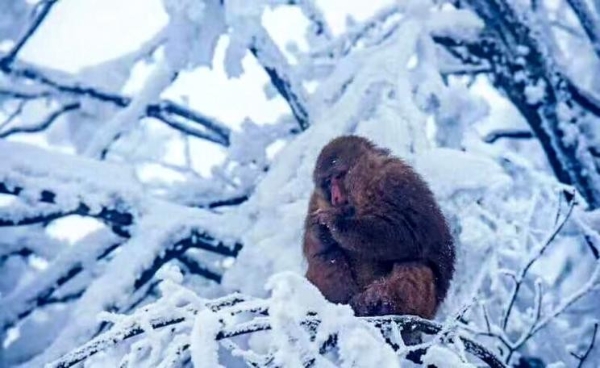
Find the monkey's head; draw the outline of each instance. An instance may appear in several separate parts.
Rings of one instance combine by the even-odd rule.
[[[375,147],[373,143],[366,139],[358,136],[341,136],[333,140],[326,145],[319,154],[313,175],[313,179],[317,190],[334,206],[341,206],[347,204],[348,198],[346,176],[351,169],[356,166],[358,162],[368,154],[383,154],[387,155],[387,151]]]

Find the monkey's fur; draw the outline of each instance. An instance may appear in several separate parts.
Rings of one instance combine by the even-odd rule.
[[[446,295],[454,272],[455,250],[449,229],[432,193],[422,178],[407,164],[365,139],[357,136],[343,136],[335,139],[325,146],[318,157],[313,177],[315,186],[310,202],[305,224],[303,251],[308,263],[307,277],[329,301],[351,305],[357,315],[410,314],[432,319]]]

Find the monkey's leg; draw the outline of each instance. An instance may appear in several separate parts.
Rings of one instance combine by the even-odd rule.
[[[318,288],[328,301],[335,303],[348,303],[351,297],[359,291],[345,255],[341,249],[336,247],[320,253],[314,254],[308,258],[308,269],[306,275],[307,279]]]
[[[414,315],[426,318],[432,318],[436,311],[437,305],[434,274],[428,266],[414,263],[399,264],[394,265],[392,272],[387,276],[372,283],[363,291],[352,298],[350,303],[358,316],[389,315],[387,314]]]

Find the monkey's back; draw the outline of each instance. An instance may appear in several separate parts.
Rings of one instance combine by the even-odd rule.
[[[405,263],[420,262],[430,267],[434,273],[436,288],[436,298],[440,304],[447,294],[454,272],[455,258],[454,243],[448,225],[434,196],[426,182],[408,165],[398,158],[387,156],[361,163],[363,169],[355,171],[362,177],[353,179],[352,201],[356,202],[357,216],[364,216],[369,214],[389,223],[396,227],[401,227],[406,231],[398,231],[398,239],[393,244],[398,255],[397,263]],[[366,265],[355,259],[350,262],[357,265],[357,273],[366,276],[357,278],[369,282],[367,275],[369,268],[373,271],[373,278],[379,277],[379,273],[393,267],[386,261]]]

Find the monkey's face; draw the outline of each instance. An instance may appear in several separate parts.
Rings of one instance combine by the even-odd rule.
[[[332,144],[327,145],[322,151],[318,158],[314,173],[314,180],[316,188],[327,201],[334,206],[339,207],[348,204],[348,186],[346,182],[348,171],[355,166],[360,156],[362,150],[360,146],[347,144],[343,141],[333,141]]]
[[[318,162],[314,177],[316,187],[326,200],[334,206],[338,206],[346,203],[347,195],[344,182],[349,168],[337,158],[334,157],[328,160],[322,160],[325,162]]]
[[[348,193],[347,192],[345,182],[346,174],[347,170],[340,170],[333,173],[329,176],[323,179],[321,183],[320,187],[324,195],[328,202],[337,207],[347,204]]]

